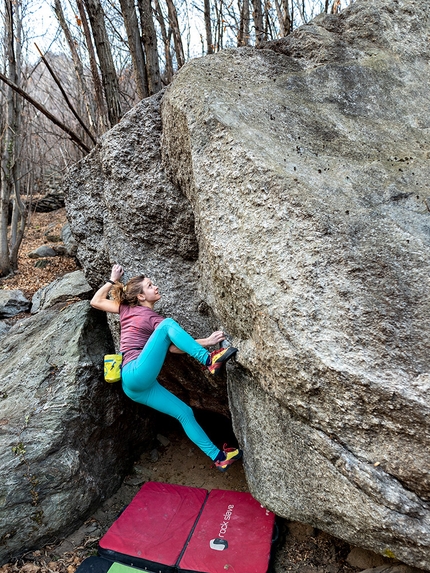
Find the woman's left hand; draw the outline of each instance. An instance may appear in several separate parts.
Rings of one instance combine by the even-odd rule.
[[[114,264],[111,271],[111,280],[115,282],[119,281],[121,277],[124,273],[123,267],[122,266],[118,264]]]
[[[206,339],[207,341],[207,346],[213,346],[223,341],[226,337],[223,331],[215,331]]]

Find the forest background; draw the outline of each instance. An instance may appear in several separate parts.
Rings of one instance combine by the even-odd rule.
[[[2,55],[0,65],[0,277],[8,277],[18,269],[18,254],[35,198],[58,189],[63,175],[69,166],[78,161],[95,146],[100,136],[120,121],[121,117],[141,99],[156,93],[172,82],[175,74],[188,60],[234,47],[249,46],[261,47],[264,43],[287,35],[322,12],[337,14],[350,0],[0,0],[0,38]]]

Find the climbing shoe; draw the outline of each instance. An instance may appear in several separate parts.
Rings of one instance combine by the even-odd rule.
[[[231,347],[226,347],[228,348],[223,348],[215,350],[211,352],[209,357],[211,362],[207,365],[207,368],[211,374],[217,374],[224,363],[228,360],[238,351],[237,348]]]
[[[243,451],[237,448],[228,448],[226,443],[224,445],[221,454],[224,454],[224,460],[215,460],[214,465],[219,471],[224,472],[228,469],[231,464],[243,457]]]

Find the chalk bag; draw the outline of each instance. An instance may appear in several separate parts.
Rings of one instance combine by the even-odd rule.
[[[111,383],[119,382],[121,379],[122,354],[110,354],[104,356],[104,378],[106,382]]]

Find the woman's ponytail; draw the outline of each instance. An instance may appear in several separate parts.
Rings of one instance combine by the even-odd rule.
[[[143,286],[142,284],[145,277],[144,275],[140,275],[130,279],[125,286],[119,281],[116,282],[111,290],[111,293],[114,300],[120,304],[124,304],[130,306],[138,306],[139,302],[137,296],[143,292]]]
[[[124,304],[125,295],[124,290],[125,286],[120,282],[116,281],[113,286],[110,292],[112,296],[113,299],[120,304]]]

